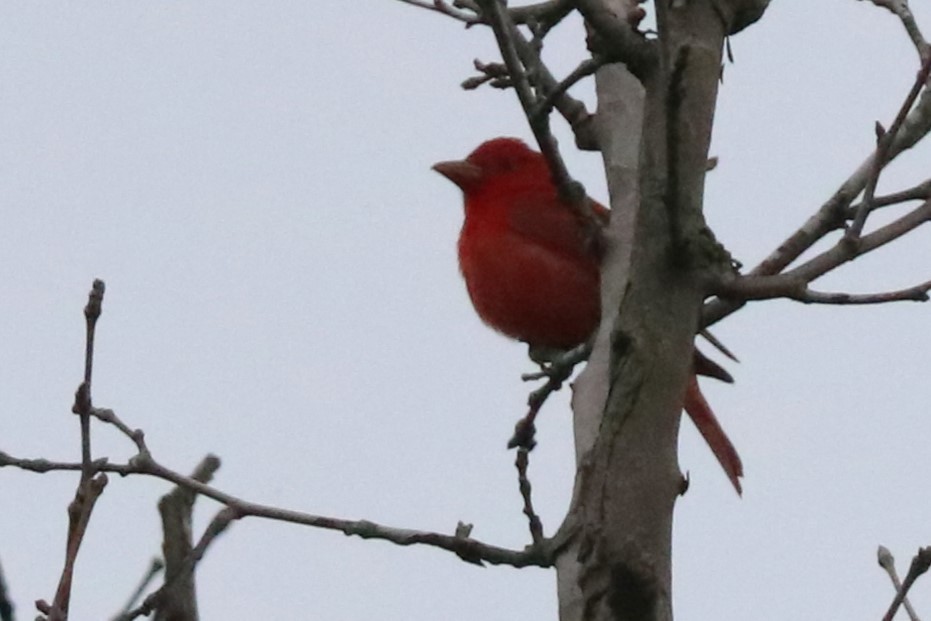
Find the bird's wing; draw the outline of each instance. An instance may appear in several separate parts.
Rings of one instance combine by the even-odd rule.
[[[593,212],[599,222],[589,223],[566,204],[554,196],[529,196],[513,201],[507,213],[507,224],[511,231],[542,247],[576,261],[580,261],[596,270],[600,267],[601,229],[607,222],[609,211],[592,200]]]

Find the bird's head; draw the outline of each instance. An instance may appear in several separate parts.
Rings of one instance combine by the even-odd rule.
[[[522,141],[516,138],[503,137],[486,141],[474,150],[466,159],[439,162],[431,168],[449,179],[467,193],[475,191],[488,182],[505,179],[549,179],[549,173],[545,160],[541,154],[532,150]]]

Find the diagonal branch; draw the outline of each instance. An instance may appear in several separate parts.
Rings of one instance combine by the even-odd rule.
[[[529,123],[535,138],[547,162],[555,185],[570,198],[570,203],[577,204],[584,202],[584,190],[579,183],[572,179],[559,153],[557,142],[550,131],[548,115],[535,116],[534,112],[537,107],[537,98],[532,88],[526,71],[516,48],[514,33],[516,28],[499,0],[476,0],[491,25],[504,62],[511,77],[512,84]]]
[[[890,551],[884,546],[880,545],[877,551],[877,559],[879,564],[887,573],[897,593],[901,591],[902,585],[895,567],[895,563],[894,558]],[[919,617],[913,608],[908,598],[903,596],[902,603],[909,617],[910,621],[919,621]]]
[[[873,208],[874,198],[876,188],[880,174],[886,165],[891,147],[901,129],[921,90],[926,87],[931,69],[931,53],[923,62],[910,91],[906,97],[888,131],[884,131],[877,122],[877,145],[872,164],[872,168],[864,192],[864,198],[845,236],[847,242],[857,244],[868,215]]]
[[[913,558],[908,572],[886,614],[883,618],[883,621],[892,621],[899,607],[905,599],[914,582],[931,568],[931,547],[925,547],[919,549],[918,553]]]

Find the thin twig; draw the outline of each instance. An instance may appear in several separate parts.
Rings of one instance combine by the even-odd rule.
[[[931,280],[909,287],[892,291],[861,294],[842,292],[824,292],[813,290],[808,286],[805,279],[789,273],[775,276],[739,276],[721,283],[714,293],[725,299],[734,299],[744,301],[782,298],[810,304],[853,305],[865,305],[904,301],[925,302],[929,300],[928,292],[931,288]]]
[[[929,298],[928,292],[931,288],[931,281],[927,281],[919,285],[894,291],[868,294],[855,294],[839,292],[819,292],[808,289],[801,298],[794,298],[801,302],[808,303],[840,305],[860,305],[881,304],[900,301],[908,301],[927,302]]]
[[[529,450],[525,448],[518,449],[515,464],[518,474],[519,489],[523,500],[523,512],[528,519],[530,533],[533,544],[538,545],[544,541],[543,527],[540,519],[534,509],[532,501],[532,487],[529,479],[527,475],[527,471],[529,463]]]
[[[869,212],[873,209],[873,204],[876,187],[880,174],[888,162],[888,158],[891,147],[916,101],[922,89],[926,87],[931,69],[931,53],[923,61],[911,88],[888,131],[883,131],[881,127],[877,122],[877,146],[871,172],[864,191],[864,198],[852,222],[845,235],[845,240],[849,243],[858,243]]]
[[[67,621],[75,562],[95,504],[102,493],[108,481],[106,474],[100,473],[92,478],[79,483],[75,498],[68,506],[69,524],[65,561],[55,596],[51,605],[44,600],[37,600],[36,605],[37,609],[48,617],[48,621]],[[75,470],[86,471],[84,462],[75,465]]]
[[[877,551],[877,559],[879,564],[886,572],[892,582],[897,593],[901,591],[902,585],[895,567],[895,563],[894,558],[890,551],[884,546],[880,545]],[[907,597],[903,597],[903,604],[909,617],[910,621],[920,621],[916,613]]]
[[[874,198],[871,207],[866,207],[870,211],[887,206],[891,206],[914,200],[926,200],[931,198],[931,178],[917,185],[907,189]],[[862,202],[851,206],[847,210],[846,219],[852,219],[860,209],[864,208]]]
[[[564,354],[547,366],[541,372],[523,375],[522,379],[526,382],[546,378],[546,382],[528,395],[528,413],[516,423],[514,434],[508,442],[508,448],[521,447],[531,451],[536,444],[535,437],[535,420],[541,408],[551,394],[560,389],[562,385],[571,375],[576,365],[583,361],[588,359],[592,349],[592,343],[585,343]]]
[[[903,602],[912,586],[917,579],[931,568],[931,547],[925,547],[919,549],[918,553],[913,557],[909,570],[886,614],[883,618],[883,621],[892,621],[899,607]]]
[[[90,410],[92,406],[92,399],[91,394],[96,325],[102,311],[102,304],[105,287],[103,280],[95,279],[88,297],[88,301],[84,309],[86,325],[85,360],[84,376],[83,381],[76,392],[75,401],[72,411],[80,416],[82,461],[85,465],[82,475],[82,482],[90,478],[92,474],[90,467],[91,459]]]
[[[762,261],[748,273],[752,276],[771,276],[781,272],[828,234],[840,227],[850,218],[849,211],[851,203],[864,189],[872,173],[877,156],[875,150],[848,178],[822,206]],[[886,157],[887,164],[917,143],[931,131],[931,95],[926,88],[918,102],[908,115],[890,147]],[[718,298],[706,302],[703,311],[701,325],[707,327],[728,316],[743,306],[744,300],[726,300]],[[862,252],[863,238],[860,242]]]
[[[503,60],[509,72],[513,86],[538,144],[547,162],[555,185],[570,198],[572,204],[584,202],[585,193],[578,182],[572,179],[559,153],[556,141],[549,129],[549,115],[538,118],[534,118],[534,112],[539,102],[533,90],[515,45],[515,35],[516,27],[499,0],[477,0],[483,14],[489,21],[494,33]]]
[[[105,286],[103,281],[95,278],[84,311],[86,323],[85,363],[83,380],[76,392],[72,412],[79,415],[81,431],[81,475],[74,497],[67,510],[69,521],[64,564],[52,605],[40,599],[36,604],[37,608],[48,617],[48,621],[67,621],[75,563],[94,507],[108,482],[106,475],[96,469],[92,458],[90,428],[91,411],[93,410],[91,394],[95,343],[96,324],[101,314]]]
[[[833,247],[825,251],[799,266],[785,273],[785,277],[802,279],[805,283],[809,283],[838,267],[856,258],[879,248],[912,231],[931,219],[931,199],[908,213],[860,238],[856,245],[845,243],[843,238]]]
[[[604,60],[599,57],[593,57],[583,61],[569,74],[553,88],[547,92],[546,96],[538,103],[532,114],[531,122],[536,122],[542,117],[549,114],[563,95],[573,86],[581,80],[595,73],[600,67],[604,65]]]
[[[584,103],[564,92],[554,101],[554,107],[566,121],[574,133],[576,145],[580,150],[599,150],[598,135],[595,130],[593,121],[594,117],[587,109]],[[558,82],[540,58],[539,53],[516,28],[511,32],[518,54],[525,66],[533,68],[533,78],[538,89],[542,92],[549,92],[557,88]]]

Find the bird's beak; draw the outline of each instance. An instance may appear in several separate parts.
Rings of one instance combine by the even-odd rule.
[[[431,168],[444,176],[464,190],[468,187],[473,185],[482,177],[482,171],[480,167],[465,160],[456,160],[452,161],[444,161],[436,164]]]

